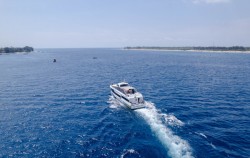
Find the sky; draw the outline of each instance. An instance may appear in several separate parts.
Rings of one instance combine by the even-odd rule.
[[[237,45],[242,46],[250,46],[250,0],[0,0],[0,47],[12,46],[19,47],[28,45],[37,48],[104,48],[134,46],[233,46]]]

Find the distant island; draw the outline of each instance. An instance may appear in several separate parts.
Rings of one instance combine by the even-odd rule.
[[[33,47],[26,46],[24,47],[8,47],[0,48],[0,53],[8,53],[23,52],[30,52],[34,51]]]
[[[227,52],[232,51],[250,51],[250,47],[237,46],[227,47],[216,47],[218,46],[214,47],[215,46],[207,47],[199,47],[201,46],[197,47],[152,47],[138,46],[136,47],[126,47],[123,49],[128,49],[145,50],[164,50],[169,51],[167,50],[172,51],[229,51]]]

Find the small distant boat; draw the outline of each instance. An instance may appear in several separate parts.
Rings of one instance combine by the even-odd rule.
[[[53,61],[55,64],[56,60],[56,59],[54,59]]]
[[[128,107],[129,108],[133,110],[143,108],[145,108],[145,102],[142,94],[139,92],[133,87],[128,84],[129,83],[124,82],[120,82],[120,83],[110,85],[111,91],[112,96],[117,100]]]
[[[93,57],[93,59],[97,59],[97,57]]]

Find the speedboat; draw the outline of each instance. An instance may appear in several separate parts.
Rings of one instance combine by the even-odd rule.
[[[143,108],[145,108],[144,102],[145,104],[145,102],[142,94],[139,92],[133,87],[128,84],[129,83],[124,82],[120,82],[120,83],[110,85],[111,91],[112,96],[117,100],[128,107],[129,108],[133,110]]]

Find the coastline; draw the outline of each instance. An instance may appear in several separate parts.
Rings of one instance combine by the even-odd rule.
[[[33,51],[29,52],[12,52],[10,53],[0,52],[0,55],[4,55],[17,54],[28,54],[32,52],[35,52]]]
[[[131,50],[144,51],[154,51],[169,52],[195,52],[210,53],[232,53],[239,54],[237,53],[242,54],[250,54],[250,51],[219,51],[213,50],[215,51],[209,50],[174,50],[168,49],[170,50],[164,49],[140,49],[133,48],[131,49],[124,48],[121,50],[129,50],[127,51]]]

